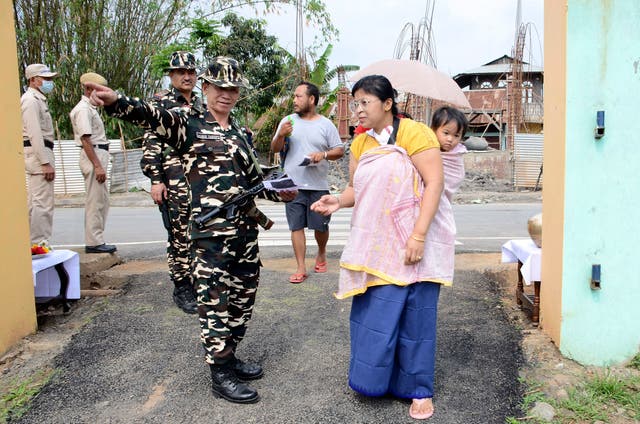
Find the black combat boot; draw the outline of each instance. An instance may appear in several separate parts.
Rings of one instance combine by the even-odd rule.
[[[210,365],[212,380],[212,390],[215,397],[221,397],[231,402],[238,403],[253,403],[259,400],[258,392],[244,383],[240,382],[233,371],[230,363],[222,365]]]
[[[245,381],[258,379],[263,376],[263,370],[261,366],[257,364],[251,363],[247,363],[235,357],[234,357],[229,362],[231,367],[235,374],[240,380]]]
[[[187,281],[177,281],[174,288],[173,293],[173,299],[175,304],[186,313],[191,314],[197,314],[197,303],[196,299],[195,290],[193,286],[190,281],[186,280]]]

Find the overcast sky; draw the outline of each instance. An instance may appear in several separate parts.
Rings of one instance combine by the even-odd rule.
[[[432,27],[435,40],[437,66],[439,70],[452,76],[477,67],[503,55],[511,55],[515,29],[517,0],[433,0],[435,4]],[[426,0],[324,0],[333,22],[340,32],[339,40],[333,42],[334,46],[330,62],[332,66],[343,64],[363,67],[375,61],[392,58],[400,34],[405,24],[412,23],[416,29],[425,12]],[[524,59],[542,67],[543,25],[543,0],[522,0],[522,23],[532,23],[526,44]],[[268,32],[278,37],[280,44],[295,55],[295,7],[282,8],[281,16],[268,15]],[[310,44],[319,31],[312,27],[305,27],[305,44]],[[408,51],[403,58],[408,58]]]

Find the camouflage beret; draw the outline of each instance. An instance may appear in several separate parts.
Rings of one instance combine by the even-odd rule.
[[[108,83],[106,79],[102,76],[99,74],[92,72],[88,72],[81,75],[80,80],[80,84],[84,84],[88,82],[94,83],[106,86]]]
[[[195,57],[192,53],[185,51],[177,51],[172,53],[169,62],[169,66],[164,69],[166,71],[177,69],[182,69],[193,70],[197,69]]]
[[[249,81],[243,77],[238,61],[230,57],[218,56],[211,61],[208,66],[198,77],[199,78],[207,82],[220,87],[239,87],[250,88]]]

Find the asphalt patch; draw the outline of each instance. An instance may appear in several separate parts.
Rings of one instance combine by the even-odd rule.
[[[171,301],[171,286],[165,272],[150,273],[134,278],[126,287],[124,294],[112,298],[104,309],[75,336],[55,361],[58,373],[33,401],[29,412],[16,422],[27,423],[195,423],[411,423],[415,421],[408,417],[409,402],[391,397],[369,398],[357,394],[347,387],[347,373],[349,354],[349,301],[338,301],[332,295],[337,285],[335,260],[326,274],[312,273],[304,283],[297,285],[288,283],[289,270],[263,269],[253,319],[237,354],[240,358],[260,362],[265,369],[265,377],[251,383],[261,394],[261,402],[249,405],[236,405],[211,396],[209,369],[204,363],[197,318],[180,312]],[[435,414],[429,423],[471,424],[504,423],[507,416],[519,416],[518,405],[522,394],[517,372],[523,361],[520,345],[521,336],[504,315],[495,284],[476,271],[459,271],[453,287],[440,290],[435,391]]]

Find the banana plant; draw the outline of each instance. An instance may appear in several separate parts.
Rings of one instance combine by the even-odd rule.
[[[329,84],[333,80],[342,72],[350,72],[359,70],[361,68],[356,65],[339,65],[329,70],[328,61],[333,49],[333,45],[329,43],[325,50],[314,63],[314,69],[309,72],[309,81],[319,87],[321,96],[324,100],[318,111],[325,116],[337,99],[337,93],[340,87],[339,83],[335,88],[331,89]]]

